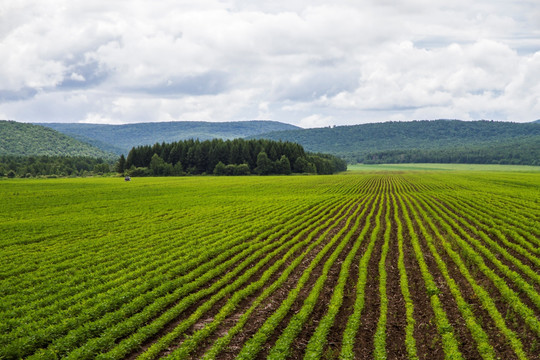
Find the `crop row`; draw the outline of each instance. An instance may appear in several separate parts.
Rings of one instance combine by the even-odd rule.
[[[8,202],[0,228],[6,235],[0,246],[5,255],[0,262],[0,358],[11,359],[148,359],[295,358],[357,358],[532,359],[538,354],[540,333],[539,191],[534,188],[537,174],[413,173],[364,173],[328,176],[222,178],[140,179],[129,184],[106,179],[59,179],[36,188],[37,182],[22,180],[7,182],[0,190]],[[136,198],[138,207],[125,208],[127,198]],[[79,215],[62,211],[67,205],[78,211]],[[56,227],[40,223],[50,220]],[[8,200],[20,197],[17,205]],[[20,238],[16,233],[28,229]]]

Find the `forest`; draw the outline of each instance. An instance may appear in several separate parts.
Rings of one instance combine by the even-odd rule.
[[[109,160],[98,158],[78,156],[15,156],[5,155],[0,157],[0,177],[5,177],[12,178],[16,177],[25,178],[45,176],[50,177],[55,177],[100,175],[110,172],[113,167],[114,163]]]
[[[109,160],[117,158],[115,154],[96,147],[84,141],[80,141],[62,133],[46,127],[31,124],[0,120],[0,156],[23,156],[78,157],[101,158]]]
[[[356,156],[351,161],[365,164],[402,163],[456,163],[479,164],[540,165],[540,135],[506,142],[498,142],[491,144],[474,146],[472,145],[439,149],[410,149],[392,150],[373,152]]]
[[[302,146],[297,143],[266,140],[248,140],[240,139],[228,140],[216,139],[203,141],[191,139],[169,143],[157,143],[151,146],[140,146],[132,148],[125,160],[122,154],[118,163],[118,172],[125,170],[128,175],[135,176],[158,176],[211,174],[218,175],[241,175],[256,174],[261,175],[303,173],[330,174],[346,170],[347,166],[345,161],[333,155],[307,153]]]
[[[276,132],[254,136],[254,138],[262,138],[300,143],[308,151],[328,153],[342,157],[350,163],[438,162],[443,163],[475,163],[537,165],[540,157],[540,123],[520,123],[488,121],[426,120],[422,121],[375,123],[347,126],[341,126]]]

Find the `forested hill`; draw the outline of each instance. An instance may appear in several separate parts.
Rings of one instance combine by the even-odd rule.
[[[79,141],[52,129],[45,127],[26,123],[22,123],[11,121],[0,120],[0,156],[57,156],[86,157],[110,159],[115,157],[115,155],[104,151],[86,143]]]
[[[270,132],[301,129],[296,126],[275,121],[248,121],[226,122],[199,122],[180,121],[176,122],[157,122],[120,125],[84,124],[76,123],[42,123],[38,125],[46,126],[68,135],[96,146],[107,151],[112,151],[118,154],[127,154],[132,147],[142,145],[151,145],[157,143],[193,139],[207,140],[217,138],[228,139],[241,138]]]
[[[329,153],[343,157],[352,163],[361,162],[457,162],[530,164],[539,165],[540,153],[540,123],[519,123],[484,121],[433,120],[429,121],[395,122],[377,123],[359,125],[274,132],[253,137],[295,142],[300,144],[308,151]],[[473,151],[480,155],[474,157],[468,157]]]

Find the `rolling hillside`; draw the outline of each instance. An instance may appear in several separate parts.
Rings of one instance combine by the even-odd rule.
[[[65,123],[52,123],[41,126],[3,121],[0,128],[0,155],[56,155],[108,157],[112,154],[126,154],[135,146],[197,138],[201,140],[216,138],[230,139],[237,138],[281,140],[298,143],[311,152],[328,153],[342,157],[350,163],[401,163],[430,162],[453,163],[490,163],[540,165],[540,122],[520,123],[480,121],[434,120],[430,121],[392,122],[310,129],[302,129],[295,126],[273,121],[219,122],[164,122],[121,125],[108,125]]]
[[[389,162],[465,162],[469,161],[476,162],[527,163],[540,158],[540,123],[520,123],[480,121],[434,120],[425,121],[373,123],[360,125],[275,132],[259,135],[253,137],[296,142],[302,145],[307,151],[331,153],[346,158],[350,163],[376,161]],[[475,152],[484,154],[474,159],[467,159],[468,155]]]
[[[0,155],[5,156],[57,156],[88,157],[110,159],[115,157],[115,155],[97,148],[89,144],[82,142],[52,129],[45,127],[31,124],[0,120]]]
[[[105,150],[114,152],[118,154],[127,154],[132,147],[142,145],[151,145],[156,143],[186,140],[191,138],[205,140],[216,138],[228,139],[241,138],[270,132],[301,129],[293,125],[272,121],[249,121],[227,122],[182,122],[160,122],[119,125],[86,124],[72,123],[44,123],[38,124],[48,127]]]

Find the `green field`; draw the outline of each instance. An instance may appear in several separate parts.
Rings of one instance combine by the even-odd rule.
[[[514,165],[495,165],[473,164],[456,164],[420,163],[412,163],[410,164],[362,164],[348,165],[348,170],[352,172],[361,171],[412,171],[429,171],[433,170],[456,171],[482,171],[505,172],[540,172],[540,166]]]
[[[333,176],[202,177],[135,178],[129,183],[120,178],[22,179],[0,180],[0,359],[190,359],[194,358],[217,359],[299,358],[314,359],[535,359],[540,349],[540,172],[538,168],[421,164],[354,167],[355,171]]]

